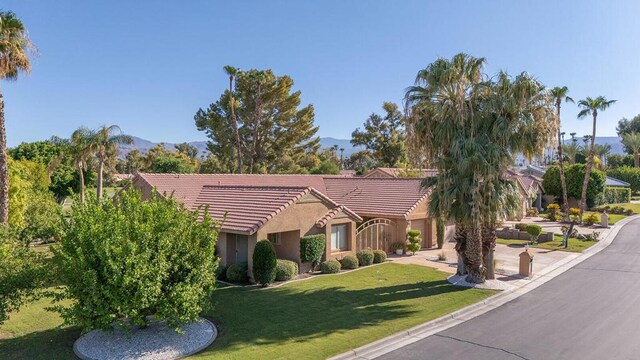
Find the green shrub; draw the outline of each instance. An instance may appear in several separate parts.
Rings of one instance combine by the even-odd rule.
[[[276,281],[288,281],[294,278],[298,275],[299,270],[298,265],[296,262],[288,260],[278,259],[276,267]]]
[[[226,273],[226,277],[228,281],[233,283],[244,284],[248,283],[248,264],[245,262],[241,262],[239,263],[233,264],[227,267]]]
[[[387,255],[385,251],[379,250],[374,250],[373,252],[374,256],[373,263],[375,264],[382,263],[386,261]]]
[[[529,225],[525,223],[518,223],[514,225],[515,229],[522,231],[527,231],[527,226]]]
[[[421,235],[421,231],[419,230],[412,229],[407,231],[407,234],[409,238],[414,237],[419,237]]]
[[[356,253],[356,255],[358,262],[360,266],[368,266],[372,264],[373,264],[374,258],[374,253],[370,250],[361,250]]]
[[[445,233],[445,223],[444,219],[440,218],[437,218],[436,223],[436,229],[437,247],[438,249],[442,249],[444,245]]]
[[[415,255],[416,252],[420,250],[421,246],[420,243],[422,239],[420,238],[421,232],[417,230],[412,229],[412,230],[407,231],[407,235],[409,244],[407,246],[407,250],[411,252]]]
[[[542,231],[542,230],[541,226],[533,224],[529,224],[526,228],[526,232],[531,236],[531,241],[535,243],[537,240]]]
[[[579,222],[580,220],[580,209],[576,208],[570,208],[569,211],[569,216],[571,220],[575,222]]]
[[[351,255],[347,255],[340,260],[341,268],[344,269],[354,269],[358,268],[359,264],[358,258],[355,257]]]
[[[402,242],[393,242],[391,246],[391,250],[395,252],[396,250],[400,250],[400,249],[404,250],[406,246],[406,243]]]
[[[591,226],[595,224],[600,222],[600,218],[599,217],[596,213],[590,213],[585,217],[584,222],[586,225]]]
[[[217,280],[226,281],[227,279],[226,275],[227,267],[222,265],[220,265],[216,268],[215,272],[216,278]]]
[[[63,237],[58,245],[52,248],[57,272],[64,286],[59,289],[58,300],[69,299],[66,306],[59,304],[56,308],[66,323],[77,325],[86,331],[94,329],[111,330],[114,322],[123,327],[131,325],[144,326],[151,315],[178,330],[180,325],[195,321],[203,310],[203,305],[216,283],[215,273],[219,260],[214,254],[219,225],[205,214],[199,222],[199,211],[192,212],[173,199],[154,197],[145,202],[139,192],[131,190],[119,193],[114,199],[89,197],[84,204],[75,202],[67,220],[63,224]]]
[[[526,213],[528,217],[534,217],[539,215],[539,212],[537,208],[529,208]]]
[[[332,259],[322,263],[320,267],[321,269],[321,273],[326,274],[332,274],[339,273],[341,269],[341,263],[336,260]]]
[[[603,193],[599,195],[596,201],[597,205],[611,204],[618,203],[629,203],[631,200],[631,189],[627,188],[606,187]]]
[[[253,276],[255,281],[263,286],[267,286],[275,280],[276,274],[277,256],[272,243],[268,240],[261,240],[256,243],[253,255]]]
[[[312,270],[314,270],[320,262],[324,254],[326,242],[326,238],[324,234],[318,234],[316,235],[310,235],[302,237],[300,241],[300,254],[302,262],[310,262],[312,266]]]
[[[561,218],[560,213],[560,205],[556,204],[548,204],[546,211],[547,209],[548,219],[551,221],[556,221],[560,219]]]
[[[585,164],[575,164],[573,165],[565,166],[565,173],[566,185],[568,197],[576,199],[581,199],[582,187],[585,174]],[[597,197],[604,191],[606,176],[603,172],[594,168],[590,175],[587,190],[587,207],[594,207]],[[556,196],[558,199],[563,197],[560,179],[559,168],[556,166],[552,166],[544,173],[542,185],[546,194]]]

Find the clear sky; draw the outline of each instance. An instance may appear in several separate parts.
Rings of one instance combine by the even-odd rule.
[[[302,94],[303,103],[314,103],[319,135],[345,138],[385,101],[401,102],[404,89],[411,84],[417,71],[440,56],[449,57],[459,52],[486,57],[490,75],[503,68],[513,75],[527,70],[549,86],[567,85],[574,99],[602,95],[619,101],[599,117],[598,135],[614,135],[617,120],[640,113],[640,1],[352,1],[160,1],[2,0],[1,9],[14,11],[25,22],[40,53],[29,76],[12,83],[3,82],[9,145],[57,136],[67,136],[80,125],[119,124],[125,132],[154,141],[179,142],[207,139],[194,127],[193,116],[199,107],[205,107],[220,96],[228,81],[221,68],[227,64],[242,68],[273,69],[276,74],[289,74]],[[563,110],[563,128],[567,133],[575,131],[580,135],[590,132],[590,121],[576,120],[577,108],[569,104]]]

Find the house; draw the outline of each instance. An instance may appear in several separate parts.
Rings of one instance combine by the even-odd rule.
[[[212,217],[222,223],[218,241],[216,246],[223,265],[247,261],[251,270],[253,251],[257,240],[268,239],[274,244],[278,258],[297,261],[304,272],[300,259],[300,238],[306,235],[326,234],[326,242],[324,259],[341,258],[362,249],[378,249],[389,251],[391,243],[406,240],[406,232],[410,229],[420,230],[423,235],[423,247],[432,247],[435,242],[435,222],[427,213],[427,200],[429,191],[421,188],[420,179],[374,178],[343,176],[308,175],[193,174],[152,174],[138,173],[133,179],[132,186],[142,192],[144,198],[149,198],[153,194],[173,197],[184,204],[187,209],[204,214],[205,208]]]

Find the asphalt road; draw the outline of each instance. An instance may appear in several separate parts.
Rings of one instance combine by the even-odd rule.
[[[530,359],[640,359],[640,218],[624,226],[609,247],[532,291],[498,308],[471,320],[387,354],[378,358],[391,360],[408,359],[468,359],[479,360]]]

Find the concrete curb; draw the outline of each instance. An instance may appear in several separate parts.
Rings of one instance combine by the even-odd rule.
[[[484,300],[428,322],[349,351],[328,359],[331,360],[345,360],[349,359],[370,360],[410,344],[479,316],[527,293],[568,270],[608,247],[613,241],[622,227],[633,220],[640,218],[640,215],[634,215],[621,220],[609,229],[605,230],[606,234],[597,244],[584,251],[580,256],[572,258],[566,258],[541,270],[523,285],[502,292]]]

